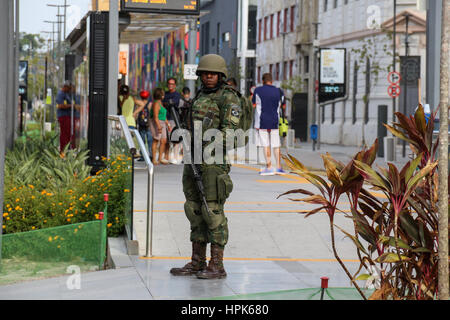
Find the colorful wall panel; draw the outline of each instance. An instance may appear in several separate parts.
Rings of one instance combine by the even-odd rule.
[[[130,44],[129,57],[129,85],[131,90],[138,92],[142,90],[147,90],[151,91],[157,87],[159,83],[164,82],[169,78],[183,72],[183,68],[185,61],[186,52],[185,43],[185,28],[183,27],[176,31],[172,32],[157,40],[144,44]]]

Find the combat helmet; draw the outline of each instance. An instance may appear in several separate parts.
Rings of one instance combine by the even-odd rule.
[[[199,77],[202,71],[216,72],[219,73],[223,74],[224,78],[228,78],[228,72],[227,68],[226,63],[223,57],[220,56],[215,54],[208,54],[203,56],[200,60],[196,73]]]

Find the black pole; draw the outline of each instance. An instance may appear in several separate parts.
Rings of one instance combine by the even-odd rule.
[[[45,60],[45,68],[44,85],[44,94],[43,98],[46,103],[47,91],[47,85],[48,87],[47,81],[48,65],[48,58],[46,55]]]
[[[409,15],[407,12],[405,15],[406,20],[405,23],[406,30],[405,35],[405,56],[404,65],[406,64],[409,53],[409,39],[408,33]],[[403,109],[403,113],[406,117],[407,107],[407,77],[407,70],[403,67],[404,73],[403,77],[404,85],[404,98]],[[402,147],[402,157],[405,158],[406,156],[406,142],[407,141],[403,140]]]
[[[20,136],[22,136],[23,132],[23,115],[24,103],[24,99],[25,95],[20,95],[20,115],[19,117],[20,121],[19,128]]]
[[[394,0],[394,6],[393,13],[394,17],[393,24],[393,70],[395,73],[396,69],[396,12],[397,0]],[[396,121],[395,120],[395,109],[396,105],[395,102],[395,98],[393,98],[392,105],[392,122]]]

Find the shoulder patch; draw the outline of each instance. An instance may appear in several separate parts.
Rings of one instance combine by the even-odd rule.
[[[236,104],[232,104],[230,108],[230,120],[234,125],[238,125],[240,120],[240,115],[241,117],[242,110],[241,106],[240,106]]]

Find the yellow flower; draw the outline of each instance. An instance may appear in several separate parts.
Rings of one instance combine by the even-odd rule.
[[[72,220],[69,218],[66,220],[69,222]]]
[[[59,246],[58,244],[57,248],[61,248],[60,244]]]
[[[8,215],[8,213],[6,211],[4,214],[3,212],[3,217],[7,217]]]
[[[54,239],[55,240],[57,240],[59,236],[55,236]]]
[[[108,226],[107,227],[109,228],[113,225],[110,223],[106,225]]]
[[[36,199],[35,198],[34,194],[33,196],[31,196],[32,199]]]
[[[34,189],[34,186],[29,184],[29,186],[28,184],[29,188]]]
[[[45,190],[44,190],[40,193],[43,195],[44,195],[48,192]]]
[[[125,193],[129,193],[131,191],[129,189],[125,189],[124,191]]]
[[[32,226],[32,230],[35,230],[35,228],[36,227]]]
[[[3,229],[6,229],[6,227],[7,226],[3,225]]]
[[[19,211],[21,209],[20,206],[16,206],[15,210]]]
[[[78,229],[74,229],[74,233],[77,233],[78,231]]]
[[[15,202],[19,202],[20,200],[20,198],[17,198],[15,201]]]

